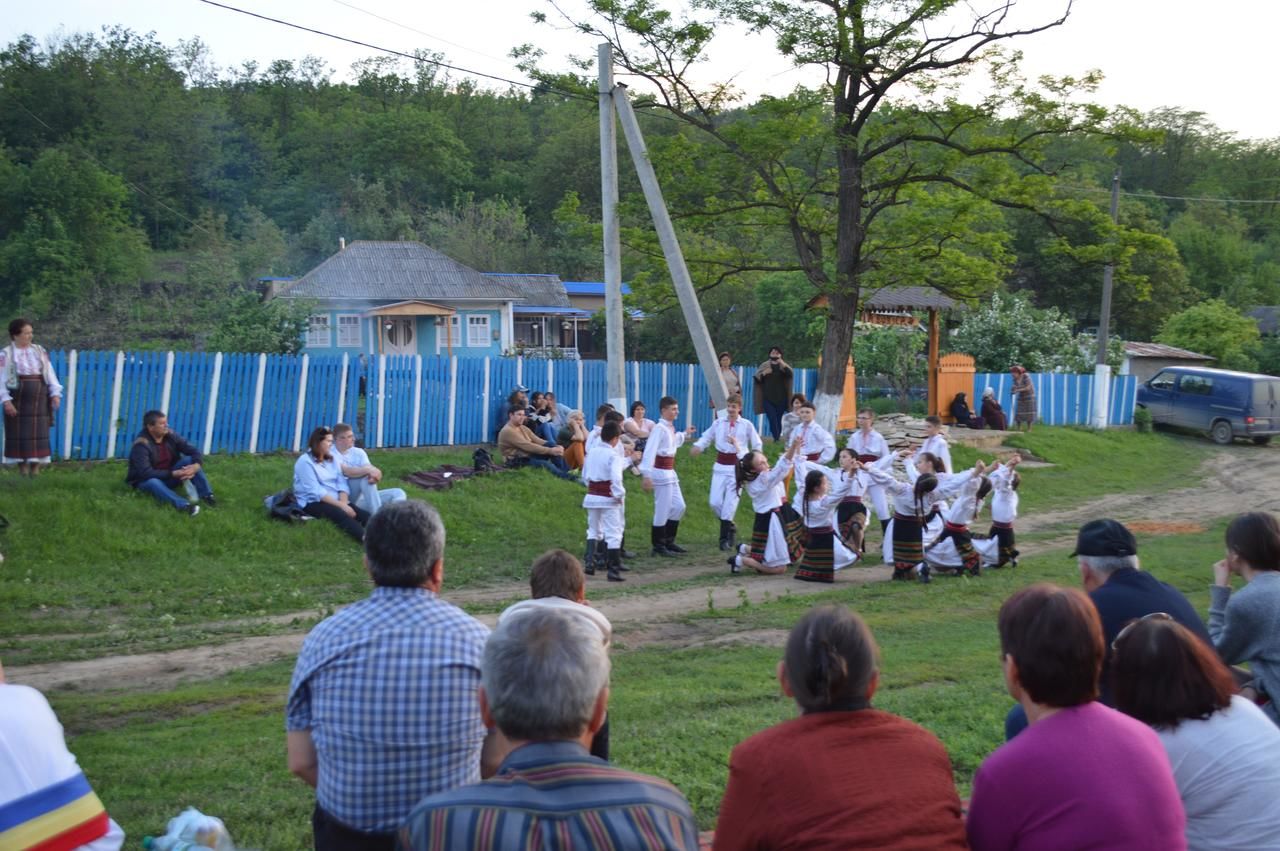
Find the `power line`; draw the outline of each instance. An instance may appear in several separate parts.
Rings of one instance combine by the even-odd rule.
[[[1222,198],[1198,196],[1184,196],[1164,195],[1151,193],[1123,191],[1119,194],[1128,197],[1192,202],[1215,203],[1223,203],[1249,205],[1271,205],[1280,204],[1280,199],[1250,199]],[[1093,194],[1110,194],[1110,190],[1105,190],[1100,188],[1083,187],[1073,190]]]
[[[342,0],[332,0],[332,2],[347,8],[409,31],[427,38],[476,55],[484,58],[506,63],[506,59],[496,57],[454,42],[449,41],[438,36],[421,30]]]

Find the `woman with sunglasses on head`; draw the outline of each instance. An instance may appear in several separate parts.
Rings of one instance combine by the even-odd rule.
[[[1273,804],[1280,796],[1280,731],[1254,703],[1237,693],[1234,676],[1205,642],[1165,613],[1155,613],[1125,626],[1112,645],[1112,693],[1117,709],[1153,727],[1166,750],[1187,816],[1186,836],[1189,849],[1280,849],[1280,809]]]
[[[293,487],[294,495],[300,509],[309,516],[329,520],[358,541],[363,542],[365,527],[370,517],[369,513],[351,503],[348,485],[337,460],[332,454],[333,432],[326,426],[319,426],[310,434],[307,451],[300,456],[295,463]]]

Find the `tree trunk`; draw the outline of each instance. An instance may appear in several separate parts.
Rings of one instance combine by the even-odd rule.
[[[843,396],[846,367],[851,351],[852,335],[858,300],[856,288],[852,293],[848,292],[831,293],[828,300],[829,313],[824,334],[820,365],[814,398],[816,420],[825,428],[834,434]]]

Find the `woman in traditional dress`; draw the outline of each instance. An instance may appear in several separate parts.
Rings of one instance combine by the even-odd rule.
[[[983,392],[981,406],[981,414],[987,428],[1002,431],[1006,430],[1008,425],[1006,415],[996,398],[994,388],[987,386]]]
[[[43,347],[33,343],[33,325],[26,318],[16,318],[7,326],[11,343],[0,351],[0,401],[3,405],[5,434],[3,464],[16,464],[20,474],[33,477],[51,460],[50,433],[54,414],[59,408],[63,389],[53,371],[48,354]]]
[[[1013,423],[1016,428],[1023,424],[1029,432],[1036,419],[1037,411],[1035,390],[1030,377],[1025,368],[1020,365],[1014,365],[1010,370],[1013,380],[1012,393],[1015,403]]]

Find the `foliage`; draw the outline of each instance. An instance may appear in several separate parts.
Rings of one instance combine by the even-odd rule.
[[[1154,426],[1152,414],[1148,408],[1144,407],[1136,407],[1133,416],[1133,423],[1137,431],[1141,433],[1148,433],[1152,431]]]
[[[1218,367],[1246,371],[1256,371],[1260,352],[1259,333],[1256,322],[1220,299],[1212,299],[1195,305],[1169,318],[1161,328],[1156,341],[1213,357]]]
[[[1265,374],[1280,376],[1280,336],[1269,335],[1262,338],[1260,342],[1258,358],[1258,371]]]
[[[899,404],[904,406],[910,404],[910,389],[927,383],[927,368],[924,352],[929,338],[917,327],[860,326],[854,337],[852,346],[855,369],[858,376],[882,376],[896,393]]]
[[[257,291],[243,291],[224,302],[223,316],[208,338],[206,348],[213,351],[258,353],[297,354],[302,347],[304,336],[314,304],[303,300],[289,300],[277,299],[264,303]]]
[[[1096,361],[1097,344],[1095,339],[1087,335],[1073,333],[1069,323],[1056,308],[1036,309],[1026,295],[1021,293],[1003,295],[996,293],[988,303],[965,313],[959,325],[951,334],[945,345],[948,350],[972,355],[978,372],[1003,372],[1018,363],[1031,372],[1091,372]],[[1123,358],[1123,341],[1110,336],[1107,361],[1117,371]]]

